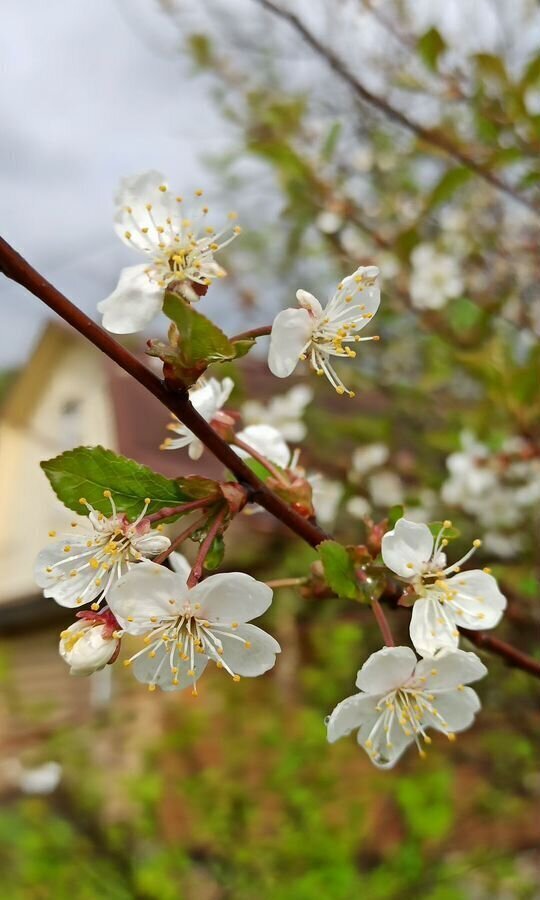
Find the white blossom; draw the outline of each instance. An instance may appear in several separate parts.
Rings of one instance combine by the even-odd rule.
[[[110,491],[105,491],[104,495],[111,501],[112,514],[109,518],[94,509],[84,497],[79,502],[91,511],[84,523],[72,522],[72,533],[52,543],[40,552],[35,563],[34,575],[37,585],[44,589],[44,596],[55,600],[59,605],[72,608],[92,602],[92,608],[96,610],[114,582],[135,563],[163,552],[170,546],[170,540],[156,529],[152,530],[144,518],[151,500],[146,500],[143,509],[135,521],[129,522],[124,513],[118,513]],[[49,537],[57,538],[56,531],[51,531]]]
[[[367,499],[361,496],[354,496],[347,501],[346,508],[348,513],[355,518],[362,519],[370,512],[371,507]]]
[[[283,468],[288,468],[291,463],[292,456],[291,451],[279,430],[269,425],[251,425],[237,433],[236,437],[248,446],[271,462]],[[242,458],[247,459],[250,454],[242,448],[233,445],[232,449]]]
[[[383,465],[389,459],[389,449],[384,443],[373,443],[356,448],[353,453],[351,461],[352,467],[351,480],[359,480],[354,476],[363,476],[373,469]]]
[[[393,506],[402,504],[404,500],[404,490],[401,480],[398,475],[390,470],[381,470],[370,475],[367,480],[367,490],[374,505],[381,508],[389,508]]]
[[[356,684],[360,693],[347,698],[337,705],[327,721],[327,736],[330,743],[358,729],[357,741],[366,751],[374,764],[381,769],[392,768],[409,745],[415,743],[421,756],[426,755],[422,745],[432,743],[426,730],[434,729],[453,739],[456,733],[469,728],[481,706],[476,692],[466,685],[483,677],[487,670],[478,657],[473,653],[456,650],[418,661],[412,649],[408,647],[386,647],[371,655],[358,673]]]
[[[380,301],[380,291],[378,283],[379,270],[375,266],[361,267],[341,282],[325,309],[313,295],[303,290],[296,291],[299,307],[282,310],[274,320],[270,341],[269,368],[276,377],[286,377],[292,374],[300,359],[308,360],[317,374],[325,375],[338,393],[354,396],[353,392],[346,388],[330,363],[330,357],[354,358],[357,354],[349,345],[356,342],[378,339],[377,337],[363,338],[357,334],[371,319],[378,309]]]
[[[192,588],[187,588],[185,571],[171,571],[154,563],[148,562],[133,569],[116,583],[109,597],[110,608],[124,631],[132,635],[143,636],[144,647],[123,663],[133,668],[134,676],[154,691],[157,686],[166,691],[180,690],[190,685],[195,694],[197,681],[210,660],[226,671],[237,682],[241,676],[252,677],[262,674],[274,666],[276,655],[281,648],[274,638],[250,622],[268,609],[272,600],[272,589],[244,573],[225,573],[210,576]]]
[[[413,305],[418,309],[441,309],[449,299],[457,297],[463,292],[463,283],[458,264],[453,257],[438,251],[433,245],[424,243],[416,246],[411,255],[412,271],[410,279],[410,294]]]
[[[70,674],[80,676],[89,675],[105,667],[117,653],[119,641],[108,625],[102,622],[97,622],[83,618],[74,623],[61,633],[60,637],[59,650],[60,655],[70,667]]]
[[[203,377],[189,391],[189,399],[194,408],[209,424],[214,420],[223,420],[228,422],[229,418],[220,412],[230,395],[234,387],[234,381],[229,377],[219,380],[212,377],[207,379]],[[204,445],[197,436],[186,427],[177,417],[173,415],[172,422],[166,427],[179,437],[173,438],[168,437],[161,443],[161,449],[172,450],[188,447],[189,458],[196,460],[200,458],[204,450]]]
[[[163,175],[155,171],[150,171],[122,180],[116,200],[115,230],[124,243],[146,256],[145,263],[123,269],[117,287],[109,296],[98,304],[105,328],[114,333],[133,333],[145,328],[162,307],[165,288],[174,282],[176,290],[189,302],[197,301],[214,279],[224,277],[226,272],[214,259],[214,253],[228,245],[240,231],[240,227],[229,225],[216,234],[212,227],[204,225],[209,208],[202,204],[194,215],[184,210],[182,198],[171,192]]]
[[[316,517],[322,525],[331,525],[335,520],[341,499],[343,495],[343,487],[340,482],[329,478],[320,473],[313,473],[307,475],[307,480],[311,486],[312,490],[312,502]]]
[[[474,630],[496,627],[506,606],[506,599],[499,589],[495,579],[487,569],[461,572],[462,566],[482,543],[476,539],[470,551],[454,564],[447,566],[446,556],[443,550],[449,541],[443,535],[451,523],[444,522],[435,541],[428,526],[400,518],[393,529],[382,538],[382,555],[384,564],[402,579],[411,584],[418,598],[413,605],[409,635],[420,656],[433,656],[438,650],[458,647],[459,638],[458,626]]]
[[[279,430],[285,440],[295,442],[303,440],[306,435],[306,427],[302,420],[303,415],[306,408],[313,398],[313,390],[305,384],[297,384],[284,394],[275,396],[266,404],[251,400],[244,403],[241,410],[244,421],[248,426],[262,424],[269,425]]]

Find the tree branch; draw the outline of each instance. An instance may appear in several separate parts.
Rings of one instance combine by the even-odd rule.
[[[329,536],[316,525],[301,517],[268,488],[243,462],[231,448],[194,409],[189,400],[188,391],[173,392],[140,361],[65,297],[12,248],[4,239],[0,237],[0,271],[32,293],[140,383],[182,421],[203,443],[236,477],[238,481],[250,489],[250,497],[314,548]],[[462,633],[477,646],[488,650],[504,659],[509,664],[540,678],[540,662],[506,643],[483,632],[470,631],[463,629]],[[184,534],[188,535],[195,526],[188,526]],[[168,554],[180,541],[175,541]]]
[[[39,273],[0,236],[0,271],[27,289],[116,363],[151,393],[192,431],[219,461],[235,475],[239,482],[250,489],[250,497],[300,537],[314,547],[327,538],[326,533],[316,525],[300,516],[265,485],[193,407],[189,399],[188,391],[173,391],[136,357],[72,303]]]
[[[311,49],[327,62],[329,66],[351,89],[359,98],[407,130],[426,143],[436,148],[473,172],[497,190],[540,217],[540,210],[529,200],[515,190],[513,186],[495,174],[487,167],[473,158],[466,150],[439,130],[426,128],[408,117],[401,111],[379,96],[368,89],[346,65],[341,57],[334,53],[331,48],[323,44],[295,14],[282,8],[271,0],[254,0],[262,7],[291,26]]]

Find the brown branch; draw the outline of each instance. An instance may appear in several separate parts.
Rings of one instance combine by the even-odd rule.
[[[209,506],[216,503],[216,497],[205,497],[200,499],[181,504],[175,507],[169,507],[163,508],[157,512],[145,517],[145,521],[151,523],[158,522],[173,516],[185,514],[189,512]]]
[[[508,665],[520,669],[540,678],[540,661],[528,655],[509,644],[494,636],[488,634],[482,631],[473,631],[463,628],[459,628],[460,632],[472,643],[476,646],[489,651],[494,654],[499,656],[505,660]]]
[[[500,178],[484,165],[473,158],[466,150],[440,131],[424,127],[410,118],[383,98],[369,90],[346,65],[341,57],[334,53],[331,48],[322,43],[295,14],[280,7],[271,0],[256,0],[257,3],[272,14],[288,23],[301,37],[308,46],[323,59],[342,81],[346,83],[359,98],[407,130],[426,143],[436,148],[473,172],[496,189],[538,216],[540,211],[532,202],[517,192],[512,185]]]
[[[258,337],[270,335],[273,326],[269,325],[270,326],[263,326],[242,332],[234,336],[229,339],[231,342],[235,342],[244,340],[255,339]]]
[[[27,289],[116,363],[151,393],[192,431],[215,457],[235,475],[239,482],[250,490],[250,499],[259,504],[300,537],[314,547],[327,538],[326,533],[316,525],[300,516],[266,486],[194,408],[190,402],[187,390],[173,391],[136,357],[72,303],[39,273],[0,236],[0,271]]]
[[[0,237],[0,271],[32,293],[134,378],[175,414],[236,477],[239,481],[250,489],[250,497],[314,548],[328,537],[318,526],[298,515],[263,483],[194,409],[190,402],[187,391],[174,393],[141,362],[73,304],[22,258],[4,239]],[[509,664],[540,678],[540,662],[506,643],[483,632],[462,630],[463,634],[477,646],[482,647],[503,658]],[[157,561],[161,561],[201,523],[197,522],[187,528]],[[394,591],[392,598],[394,604],[396,599]]]

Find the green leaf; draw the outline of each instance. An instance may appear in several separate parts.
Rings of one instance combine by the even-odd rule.
[[[110,500],[103,495],[104,490],[110,490],[118,511],[124,512],[131,521],[138,516],[142,509],[146,498],[150,498],[149,514],[196,499],[215,494],[219,496],[215,482],[200,477],[169,479],[132,460],[99,446],[93,447],[79,447],[42,462],[41,466],[58,498],[70,509],[82,515],[88,514],[88,509],[79,502],[82,497],[97,510],[108,516],[112,513]],[[174,516],[166,521],[173,521],[179,517]]]
[[[358,591],[354,565],[345,547],[333,540],[325,540],[317,548],[320,554],[323,565],[326,580],[331,588],[338,596],[353,599],[357,597]]]
[[[250,351],[256,344],[256,339],[251,338],[231,342],[235,352],[235,358],[237,359],[247,355]]]
[[[342,121],[335,121],[330,127],[324,141],[321,154],[323,159],[328,162],[333,158],[342,130]]]
[[[453,526],[444,529],[444,537],[448,539],[454,539],[459,537],[461,533],[458,529]],[[431,522],[428,526],[432,534],[436,538],[439,534],[443,526],[443,522]]]
[[[472,175],[471,171],[464,167],[455,167],[445,172],[433,189],[427,203],[427,208],[432,209],[450,200],[457,190],[470,180]]]
[[[417,43],[417,49],[420,56],[426,67],[433,71],[437,71],[437,65],[439,57],[446,48],[446,44],[438,30],[434,28],[431,28],[420,37]]]
[[[233,359],[236,354],[234,346],[224,333],[212,322],[196,310],[190,304],[171,292],[165,292],[164,311],[167,317],[173,321],[179,332],[178,344],[176,349],[175,368],[183,369],[187,371],[204,369],[209,364]]]
[[[402,505],[395,505],[389,510],[388,517],[389,528],[393,529],[396,523],[399,519],[403,517],[404,513],[404,509]]]

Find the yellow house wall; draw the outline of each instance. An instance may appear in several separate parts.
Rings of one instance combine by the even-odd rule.
[[[52,334],[46,338],[13,393],[12,399],[0,424],[0,605],[36,595],[38,591],[33,580],[33,563],[38,552],[48,540],[48,530],[55,529],[61,534],[75,518],[58,501],[39,465],[40,461],[80,444],[101,444],[115,450],[116,442],[113,411],[105,369],[99,353],[68,334]]]

